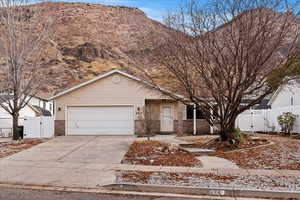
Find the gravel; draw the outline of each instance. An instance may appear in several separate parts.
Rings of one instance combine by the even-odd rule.
[[[232,188],[247,189],[256,189],[278,191],[300,191],[300,177],[274,176],[263,176],[251,175],[241,176],[225,174],[217,174],[219,175],[211,174],[181,173],[152,172],[152,173],[143,174],[143,172],[136,172],[122,171],[117,173],[117,183],[122,184],[153,184],[164,185],[181,186],[204,187]]]

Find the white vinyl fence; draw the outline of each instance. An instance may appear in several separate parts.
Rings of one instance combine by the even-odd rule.
[[[295,125],[293,132],[296,133],[300,133],[300,106],[286,106],[288,107],[283,107],[274,109],[256,110],[248,110],[243,113],[239,115],[236,121],[236,127],[240,128],[242,130],[240,131],[259,132],[279,132],[281,131],[281,127],[279,125],[277,121],[277,117],[281,115],[282,113],[287,112],[291,112],[297,116],[296,122]]]
[[[54,117],[32,117],[24,119],[24,138],[49,138],[54,137]]]
[[[12,137],[12,131],[13,121],[11,117],[4,117],[0,118],[0,138],[3,137]],[[19,118],[19,126],[23,126],[24,122],[24,119],[23,118]]]

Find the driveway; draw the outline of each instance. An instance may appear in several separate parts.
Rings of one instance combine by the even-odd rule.
[[[0,182],[29,184],[46,185],[74,187],[88,187],[93,188],[114,183],[115,179],[114,171],[120,167],[120,162],[131,144],[134,140],[134,136],[67,136],[63,137],[58,137],[29,149],[0,160]]]

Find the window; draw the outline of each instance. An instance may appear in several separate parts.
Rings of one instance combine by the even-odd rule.
[[[186,108],[186,119],[194,119],[193,115],[194,111],[194,106],[192,105],[187,105]],[[197,109],[196,112],[196,119],[205,119],[201,111]]]

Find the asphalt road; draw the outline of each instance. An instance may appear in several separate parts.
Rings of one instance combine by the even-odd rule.
[[[126,195],[113,195],[103,194],[89,193],[67,192],[39,190],[21,189],[10,188],[0,187],[0,200],[183,200],[187,198],[178,198],[156,197],[138,196]]]

